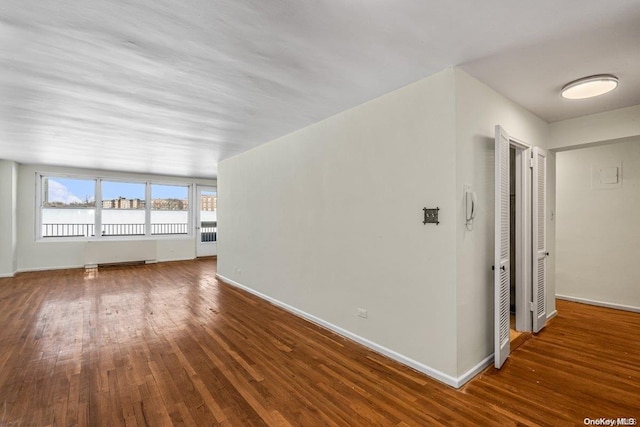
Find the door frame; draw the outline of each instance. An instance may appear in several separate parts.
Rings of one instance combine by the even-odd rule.
[[[546,323],[547,307],[546,301],[547,293],[547,264],[548,250],[546,219],[547,193],[547,151],[539,147],[535,147],[532,151],[532,159],[531,163],[532,173],[532,262],[532,301],[531,305],[532,315],[532,331],[536,333],[543,329]],[[543,194],[540,201],[540,192]],[[540,231],[543,236],[540,240]],[[539,286],[542,281],[542,287]]]
[[[531,214],[532,192],[531,188],[532,178],[531,168],[532,146],[509,135],[509,146],[515,148],[516,158],[515,184],[516,188],[516,266],[516,302],[516,330],[528,332],[532,331],[532,314],[529,302],[532,300],[528,297],[532,294],[532,276],[531,253],[531,243],[532,221]]]
[[[494,184],[494,279],[494,366],[500,370],[510,353],[510,315],[509,310],[510,296],[510,244],[511,236],[510,231],[509,206],[510,168],[510,138],[508,133],[498,124],[495,128],[495,158],[494,167],[495,173]]]
[[[217,193],[217,187],[197,184],[195,185],[194,206],[195,210],[194,217],[194,225],[195,247],[196,257],[215,256],[217,255],[217,239],[213,242],[207,242],[203,243],[201,240],[201,191],[211,191]]]
[[[533,192],[531,185],[533,181],[532,171],[533,161],[531,157],[532,150],[529,145],[510,136],[500,125],[495,125],[495,158],[494,231],[494,366],[500,369],[508,357],[511,350],[510,342],[509,295],[511,262],[509,253],[512,233],[509,224],[504,222],[510,216],[504,209],[511,209],[505,202],[504,198],[509,196],[508,187],[512,185],[509,156],[511,147],[515,149],[516,159],[514,172],[516,192],[515,250],[516,256],[515,262],[516,274],[515,284],[516,294],[516,329],[529,331],[533,323],[531,295],[532,277],[532,265],[530,261],[532,232],[531,211]]]

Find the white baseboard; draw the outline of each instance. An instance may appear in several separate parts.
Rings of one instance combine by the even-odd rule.
[[[61,270],[72,269],[85,268],[85,265],[69,265],[67,266],[58,266],[42,267],[38,267],[18,269],[16,272],[17,273],[31,272],[46,271]]]
[[[11,273],[1,274],[0,273],[0,278],[11,278],[15,276],[16,272]]]
[[[427,375],[437,380],[455,388],[459,388],[487,366],[493,361],[493,354],[483,360],[460,377],[454,377],[437,370],[367,339],[292,306],[239,283],[220,274],[216,274],[217,278],[230,285],[236,287],[267,301],[285,310],[333,332],[358,343],[376,352]]]
[[[86,265],[65,265],[61,266],[59,265],[48,267],[43,267],[23,268],[17,270],[16,273],[27,273],[31,271],[43,271],[66,270],[70,270],[78,268],[97,267],[97,264],[88,264]],[[145,264],[155,264],[164,262],[185,261],[190,261],[196,258],[190,257],[192,258],[175,258],[157,259],[144,261]],[[3,276],[5,277],[12,277],[14,276]],[[1,274],[0,277],[3,277]]]
[[[557,310],[554,310],[554,311],[548,314],[547,317],[547,321],[557,316]]]
[[[481,372],[487,367],[491,365],[494,361],[494,353],[492,353],[469,370],[465,373],[457,378],[457,384],[456,389],[462,386],[469,381],[474,377]]]
[[[45,271],[52,271],[59,270],[74,269],[92,267],[97,267],[97,264],[88,264],[86,265],[76,265],[60,266],[40,267],[20,269],[17,270],[16,273],[30,272]],[[165,262],[182,261],[186,261],[196,259],[192,257],[188,257],[186,258],[178,258],[151,260],[144,261],[145,264],[152,264]],[[6,277],[12,277],[11,275]]]
[[[582,298],[563,295],[556,294],[556,298],[569,301],[581,303],[598,306],[609,308],[640,313],[640,307],[631,306],[614,303],[601,301]]]
[[[196,259],[195,257],[181,257],[177,258],[167,258],[159,259],[151,261],[146,261],[146,264],[158,263],[169,262],[184,261],[188,261]]]

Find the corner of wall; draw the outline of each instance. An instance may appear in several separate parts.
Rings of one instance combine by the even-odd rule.
[[[5,160],[0,160],[0,233],[3,237],[0,241],[0,277],[10,277],[14,275],[17,270],[17,223],[18,219],[17,212],[17,184],[18,166],[16,162]]]
[[[375,344],[455,378],[455,194],[455,96],[454,92],[455,70],[450,68],[220,163],[219,168],[219,274]],[[437,225],[422,223],[422,207],[440,207],[441,223]],[[369,310],[365,321],[355,315],[358,306]]]
[[[455,188],[456,212],[456,275],[457,373],[460,378],[466,378],[476,372],[479,366],[485,366],[493,351],[493,275],[491,269],[493,263],[494,231],[494,153],[495,125],[501,125],[513,136],[533,146],[548,147],[549,124],[459,68],[455,68],[455,101],[456,183]],[[466,228],[464,185],[469,185],[477,195],[476,216],[471,231]]]

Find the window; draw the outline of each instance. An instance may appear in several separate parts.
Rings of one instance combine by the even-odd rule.
[[[165,185],[151,184],[151,235],[165,235],[188,234],[189,230],[189,189],[187,186]]]
[[[85,238],[98,239],[122,236],[136,237],[192,235],[191,186],[154,183],[148,182],[130,182],[94,177],[72,177],[39,175],[40,192],[38,202],[40,210],[39,219],[39,239],[60,238]]]
[[[59,177],[42,177],[41,210],[41,234],[42,238],[61,237],[90,237],[95,236],[96,200],[95,194],[96,186],[96,179],[79,179]]]
[[[200,212],[201,242],[215,242],[217,239],[217,211],[216,213],[217,198],[216,191],[205,191],[200,191]]]
[[[101,236],[124,236],[145,235],[146,215],[145,211],[146,201],[146,183],[137,183],[106,181],[101,181],[102,209]]]

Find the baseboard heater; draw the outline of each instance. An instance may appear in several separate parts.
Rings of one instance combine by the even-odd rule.
[[[86,268],[94,268],[100,265],[106,265],[139,263],[150,263],[157,262],[156,240],[140,240],[138,241],[122,241],[100,242],[86,242],[85,247],[85,256],[84,263]]]

